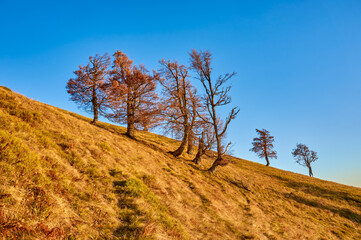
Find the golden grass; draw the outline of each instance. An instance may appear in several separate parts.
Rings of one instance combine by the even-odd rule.
[[[177,159],[166,152],[176,149],[178,142],[172,139],[146,132],[137,132],[137,141],[125,137],[125,128],[101,122],[96,126],[90,124],[91,119],[31,100],[8,89],[0,87],[0,239],[361,239],[361,189],[308,177],[232,157],[230,165],[218,169],[214,175],[206,171],[212,162],[212,153],[202,161],[203,166],[194,165],[191,160],[194,156],[185,154]]]

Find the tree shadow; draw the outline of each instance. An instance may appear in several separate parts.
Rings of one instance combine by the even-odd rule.
[[[350,210],[346,208],[339,208],[329,205],[321,203],[317,201],[307,199],[303,197],[293,194],[283,193],[283,195],[287,198],[291,199],[299,203],[324,210],[327,210],[339,215],[340,216],[347,219],[359,224],[361,223],[361,215]]]
[[[155,144],[144,140],[143,139],[135,138],[137,139],[132,139],[134,140],[141,144],[154,150],[158,152],[165,153],[169,153],[167,152],[163,149]]]
[[[346,201],[351,205],[352,205],[361,209],[361,195],[354,193],[354,194],[349,192],[333,190],[325,188],[318,186],[314,183],[312,184],[310,183],[294,181],[294,180],[280,176],[274,175],[268,175],[268,176],[279,179],[280,180],[284,182],[286,186],[311,195],[328,199],[333,200],[342,200]]]
[[[110,127],[100,123],[96,123],[98,124],[94,124],[94,126],[98,127],[107,131],[113,134],[119,135],[125,137],[130,140],[132,140],[145,146],[154,150],[158,152],[165,153],[170,153],[168,152],[167,152],[162,148],[156,145],[159,143],[153,140],[145,140],[141,139],[138,137],[132,138],[127,135],[126,131],[122,131],[121,129],[116,129],[116,127]]]
[[[201,169],[201,166],[196,164],[193,162],[188,160],[187,163],[187,165],[194,169],[199,171],[203,171],[205,169]]]
[[[126,136],[126,131],[122,131],[119,129],[117,129],[117,126],[111,127],[113,126],[106,126],[104,123],[100,122],[96,122],[98,123],[93,123],[92,125],[105,130],[113,134],[124,136]]]
[[[249,192],[251,192],[251,182],[249,181],[245,181],[241,180],[243,181],[229,179],[228,182],[233,185],[240,189],[243,189]]]

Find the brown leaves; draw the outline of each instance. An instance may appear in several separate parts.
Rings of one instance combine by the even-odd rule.
[[[107,114],[107,118],[120,123],[127,123],[128,129],[137,127],[147,130],[157,124],[156,117],[158,113],[157,102],[158,97],[155,91],[156,89],[156,81],[159,75],[154,72],[154,70],[152,76],[144,65],[133,66],[133,61],[129,59],[127,55],[118,50],[114,55],[114,59],[109,81],[109,88],[108,93],[110,96],[110,113]]]
[[[89,57],[89,63],[84,66],[80,65],[78,70],[74,71],[76,77],[69,80],[66,87],[68,92],[71,96],[71,100],[75,102],[86,111],[94,114],[94,123],[98,117],[98,112],[103,113],[106,107],[107,100],[106,87],[105,83],[108,78],[109,72],[108,68],[110,64],[110,58],[107,53],[100,57],[98,54],[93,57]]]

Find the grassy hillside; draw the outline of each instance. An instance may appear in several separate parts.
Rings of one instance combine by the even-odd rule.
[[[213,175],[206,171],[212,162],[212,156],[207,156],[199,167],[190,161],[194,156],[185,154],[180,158],[175,158],[166,152],[177,148],[177,141],[150,133],[138,132],[138,140],[132,140],[124,136],[125,128],[103,123],[96,126],[90,124],[91,119],[31,100],[8,89],[0,87],[0,239],[328,239],[361,239],[361,189],[308,177],[236,158],[231,158],[231,164],[221,168]]]

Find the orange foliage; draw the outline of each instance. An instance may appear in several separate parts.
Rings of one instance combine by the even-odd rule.
[[[87,65],[83,66],[80,65],[78,70],[74,71],[76,78],[71,78],[68,82],[66,88],[71,97],[71,100],[76,102],[81,107],[86,111],[93,113],[93,124],[98,120],[99,111],[102,115],[104,113],[107,106],[108,99],[108,95],[106,93],[106,87],[105,83],[109,74],[108,69],[109,64],[110,66],[110,57],[106,54],[99,56],[98,54],[93,57],[89,57],[89,62]]]
[[[156,80],[158,79],[158,75],[153,70],[153,74],[149,74],[149,72],[144,65],[137,66],[133,65],[133,61],[129,59],[127,55],[118,50],[114,54],[113,68],[110,73],[108,94],[110,97],[110,105],[111,113],[106,114],[108,118],[116,122],[127,124],[127,135],[132,138],[135,138],[135,128],[140,128],[146,130],[157,125],[157,120],[156,118],[159,112],[157,105],[157,101],[158,97],[155,91],[156,89]]]

